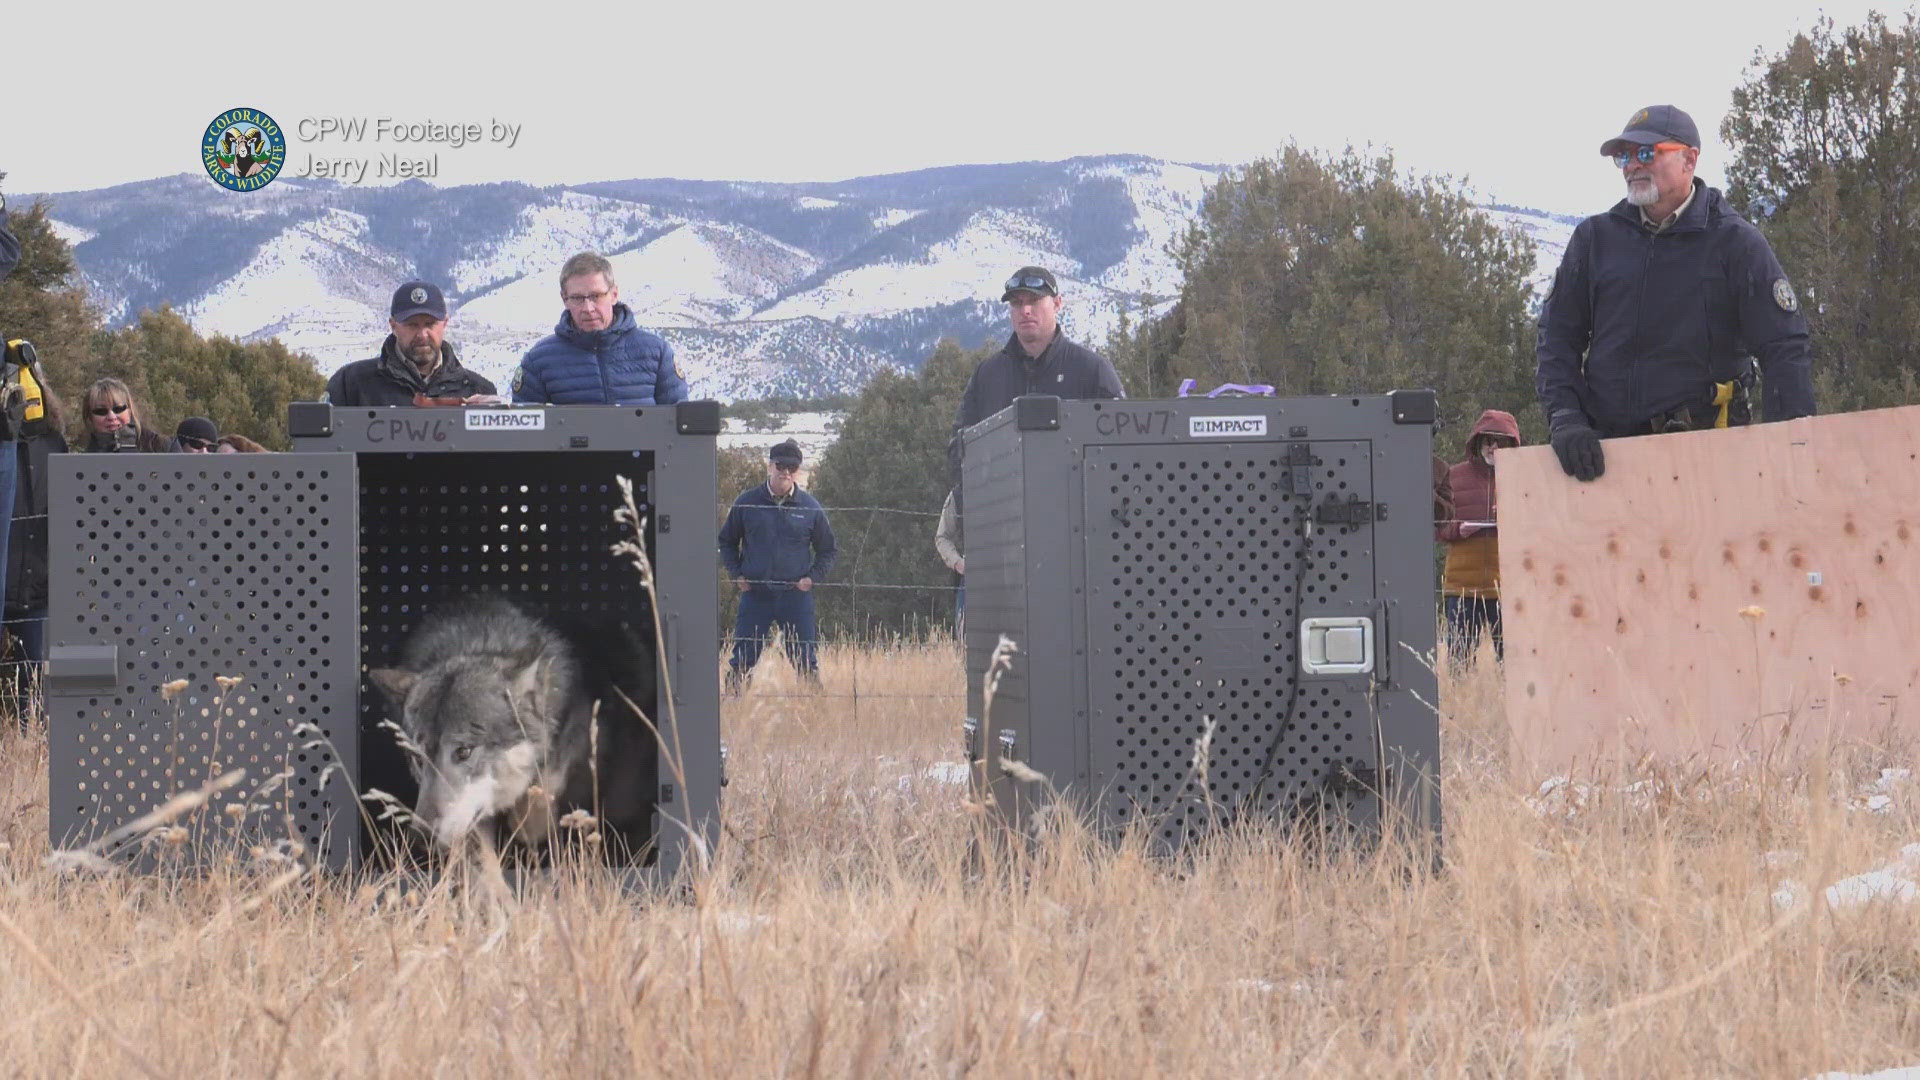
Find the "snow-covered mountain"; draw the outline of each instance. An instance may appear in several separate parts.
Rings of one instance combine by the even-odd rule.
[[[948,167],[829,183],[788,184],[637,180],[538,188],[513,183],[436,188],[419,181],[376,189],[287,179],[240,197],[187,174],[97,191],[44,196],[98,303],[117,321],[169,301],[203,331],[248,340],[271,336],[312,355],[322,371],[373,353],[386,331],[386,304],[395,284],[415,276],[441,282],[455,306],[449,336],[470,365],[503,386],[525,348],[550,331],[560,314],[558,268],[572,252],[597,249],[613,260],[624,303],[674,345],[696,394],[721,398],[828,395],[856,390],[880,365],[916,366],[943,335],[972,347],[1006,333],[998,286],[1015,266],[1031,263],[1053,268],[1069,301],[1062,320],[1075,338],[1101,344],[1123,316],[1161,309],[1180,283],[1166,247],[1191,218],[1221,168],[1115,155],[1057,162]],[[1541,245],[1542,278],[1558,263],[1570,220],[1503,206],[1488,213],[1530,232]]]

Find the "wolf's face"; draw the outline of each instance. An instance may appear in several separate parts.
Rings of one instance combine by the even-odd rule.
[[[472,828],[521,801],[539,774],[542,752],[529,738],[517,738],[503,743],[488,739],[482,731],[449,732],[426,763],[416,767],[421,790],[415,812],[421,826],[448,848],[454,847]]]
[[[421,786],[414,812],[420,826],[446,847],[453,848],[471,829],[522,800],[543,769],[553,723],[547,715],[543,679],[547,666],[537,655],[530,658],[477,657],[452,660],[418,673],[399,669],[374,669],[369,677],[385,693],[404,730],[420,751],[408,759]]]

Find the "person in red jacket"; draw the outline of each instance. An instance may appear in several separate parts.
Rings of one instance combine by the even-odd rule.
[[[1490,635],[1498,660],[1503,660],[1503,641],[1499,600],[1499,573],[1495,463],[1498,449],[1521,444],[1517,420],[1507,412],[1489,409],[1482,413],[1467,441],[1466,460],[1452,466],[1447,476],[1454,514],[1436,528],[1437,538],[1448,545],[1442,587],[1449,651],[1456,673],[1470,667],[1483,629]]]

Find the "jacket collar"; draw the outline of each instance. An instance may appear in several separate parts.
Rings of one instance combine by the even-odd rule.
[[[1056,349],[1064,339],[1062,329],[1056,325],[1055,333],[1038,356],[1029,356],[1016,334],[1011,334],[1004,350],[1007,354],[1018,362],[1038,368],[1044,367],[1051,361]]]
[[[1641,224],[1650,231],[1659,232],[1677,225],[1694,203],[1701,189],[1697,182],[1690,187],[1686,198],[1681,205],[1667,215],[1666,219],[1656,222],[1647,215],[1644,207],[1640,208],[1641,212]]]
[[[1692,181],[1693,189],[1688,201],[1681,209],[1679,219],[1654,235],[1664,235],[1705,230],[1711,213],[1717,211],[1720,200],[1719,193],[1696,176]],[[1631,223],[1642,232],[1648,232],[1641,209],[1622,199],[1612,207],[1609,213]]]
[[[382,370],[401,383],[422,391],[432,382],[462,370],[452,343],[442,341],[440,362],[423,378],[414,363],[399,352],[396,335],[389,334],[383,344],[380,357]]]

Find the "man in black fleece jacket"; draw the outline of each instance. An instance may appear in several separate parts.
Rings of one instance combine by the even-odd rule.
[[[390,333],[376,357],[347,364],[331,375],[324,399],[336,406],[412,406],[417,396],[432,399],[457,399],[470,405],[498,403],[497,390],[492,382],[462,366],[452,345],[443,341],[449,319],[444,295],[438,287],[426,281],[410,281],[397,288],[390,306]]]
[[[1066,399],[1116,399],[1125,397],[1118,375],[1109,360],[1065,338],[1057,323],[1063,304],[1054,274],[1036,265],[1017,269],[1005,284],[1002,299],[1008,306],[1013,332],[1003,349],[980,363],[971,376],[961,401],[949,449],[949,463],[957,485],[961,455],[960,431],[1004,409],[1018,397],[1031,394],[1051,395]]]

